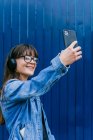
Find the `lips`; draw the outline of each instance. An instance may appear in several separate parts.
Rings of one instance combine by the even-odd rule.
[[[25,66],[31,70],[34,70],[36,68],[32,66]]]

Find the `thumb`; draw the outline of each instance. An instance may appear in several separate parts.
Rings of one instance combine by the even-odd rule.
[[[73,41],[70,45],[69,47],[71,48],[75,48],[74,47],[77,43],[77,41]]]

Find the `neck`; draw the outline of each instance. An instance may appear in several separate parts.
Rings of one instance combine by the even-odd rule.
[[[19,77],[20,80],[25,81],[29,78],[27,77],[29,76],[21,75]]]

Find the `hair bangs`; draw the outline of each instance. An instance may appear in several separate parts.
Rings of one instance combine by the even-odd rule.
[[[17,46],[16,46],[12,54],[13,58],[20,58],[18,57],[26,55],[30,56],[34,56],[38,58],[38,54],[35,48],[31,45],[22,44]]]

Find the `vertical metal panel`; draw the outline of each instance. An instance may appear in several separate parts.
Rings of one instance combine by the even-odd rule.
[[[3,67],[5,59],[11,47],[17,44],[22,43],[30,43],[36,46],[37,51],[38,50],[40,58],[40,62],[37,69],[35,75],[43,68],[49,65],[51,59],[57,55],[64,47],[62,35],[62,29],[64,28],[75,29],[77,33],[78,43],[82,46],[83,54],[83,59],[72,65],[70,69],[68,74],[61,79],[50,91],[50,92],[42,97],[43,104],[46,112],[50,127],[57,140],[89,140],[93,140],[93,113],[92,108],[93,104],[92,101],[93,97],[92,92],[92,83],[93,73],[92,75],[93,67],[93,46],[92,48],[93,40],[93,4],[92,0],[86,1],[88,0],[71,0],[73,1],[67,0],[44,0],[46,1],[40,0],[0,0],[0,61],[0,86],[2,83],[3,71]],[[0,140],[4,140],[8,139],[8,134],[5,126],[0,126]]]
[[[85,3],[84,6],[85,14],[84,12],[84,17],[85,33],[85,50],[84,48],[85,52],[85,61],[87,65],[84,65],[84,72],[85,76],[84,74],[85,80],[84,85],[85,89],[84,104],[84,117],[85,115],[84,122],[85,125],[84,130],[84,138],[85,140],[90,139],[91,139],[91,108],[92,110],[91,105],[91,94],[92,94],[91,90],[92,92],[91,87],[91,81],[92,83],[91,75],[92,71],[91,70],[91,61],[92,57],[91,46],[92,48],[91,39],[91,7],[90,3],[91,5],[90,1],[89,1]]]
[[[3,44],[4,56],[3,54],[4,59],[4,61],[6,57],[8,52],[9,52],[11,45],[11,0],[7,1],[8,0],[4,0],[3,5],[3,33],[4,35],[3,40]]]
[[[76,65],[76,77],[77,83],[76,94],[75,92],[76,96],[76,136],[77,140],[83,140],[84,138],[84,93],[85,95],[83,86],[84,82],[84,59],[82,59],[80,63],[79,61]],[[84,1],[76,1],[76,29],[79,42],[80,45],[82,45],[83,57],[84,55],[84,49],[83,51],[84,43],[84,39],[83,41],[84,33]],[[79,11],[78,9],[79,6]]]
[[[13,47],[17,44],[19,44],[20,40],[20,10],[19,12],[20,9],[19,4],[19,0],[14,1],[16,0],[12,0],[11,3],[11,31],[12,35],[11,36],[12,40],[11,47]]]
[[[92,110],[93,106],[93,97],[92,90],[93,86],[92,82],[93,72],[93,44],[92,46],[93,42],[93,1],[91,0],[91,72],[92,70],[91,75],[91,139],[93,139],[93,110],[92,112],[93,108]]]
[[[75,70],[75,66],[76,66],[74,63],[73,68],[72,66],[68,75],[68,83],[69,81],[68,90],[68,140],[72,139],[73,140],[74,140],[76,135],[75,126],[75,122],[76,124],[75,119],[75,115],[77,114],[75,114],[76,98],[75,94],[76,90],[76,78],[75,73],[76,75]],[[74,29],[75,27],[75,13],[76,15],[75,10],[75,0],[72,0],[72,2],[68,1],[68,8],[67,6],[68,10],[67,20],[68,24],[68,28],[70,28]]]
[[[27,14],[27,7],[28,9],[27,4],[27,0],[20,0],[19,3],[20,12],[20,16],[19,20],[20,24],[19,27],[20,25],[20,43],[27,42],[27,25],[28,21]]]

